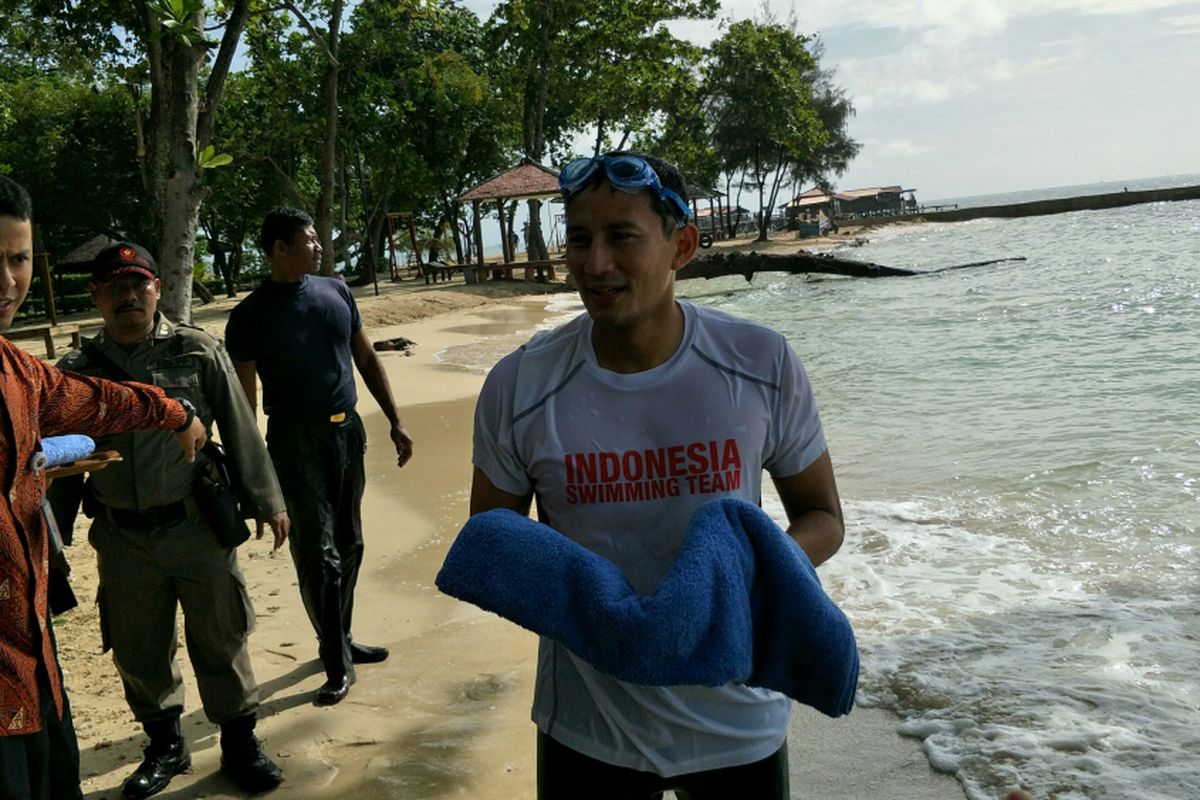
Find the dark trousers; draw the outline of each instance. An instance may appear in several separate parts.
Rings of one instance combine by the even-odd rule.
[[[366,441],[361,419],[352,410],[341,423],[331,423],[328,419],[304,420],[272,415],[268,419],[267,442],[291,519],[290,550],[295,565],[303,603],[319,639],[319,654],[328,677],[339,678],[352,670],[350,651],[353,597],[363,553],[361,502],[365,486],[364,456]]]
[[[594,759],[565,746],[539,730],[537,736],[537,800],[659,800],[665,791],[673,791],[679,800],[789,800],[789,776],[786,742],[774,755],[750,764],[692,773],[667,778],[651,773],[616,766]]]
[[[99,514],[90,529],[89,539],[96,551],[100,584],[98,599],[105,650],[110,647],[130,707],[139,722],[178,717],[184,709],[184,684],[177,658],[177,607],[183,608],[185,639],[206,715],[215,724],[255,712],[259,697],[248,651],[248,638],[255,616],[234,551],[220,546],[211,529],[198,518],[187,518],[163,527],[123,528],[112,523],[107,514]]]
[[[80,757],[69,705],[64,688],[63,699],[63,719],[59,720],[48,683],[43,679],[40,684],[42,730],[36,733],[17,736],[0,736],[0,800],[83,800],[80,785]]]

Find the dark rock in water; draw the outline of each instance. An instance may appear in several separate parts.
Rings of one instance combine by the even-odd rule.
[[[395,337],[397,338],[379,340],[374,342],[373,346],[376,351],[400,351],[407,355],[412,355],[412,349],[417,345],[414,341],[404,337]]]

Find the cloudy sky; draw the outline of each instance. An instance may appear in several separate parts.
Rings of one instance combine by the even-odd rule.
[[[818,33],[825,44],[825,63],[836,69],[836,81],[849,91],[857,110],[850,133],[863,144],[862,152],[837,183],[840,189],[898,183],[916,189],[921,201],[989,193],[1200,172],[1200,0],[772,0],[765,4],[781,20],[794,13],[800,32]],[[723,18],[760,17],[764,4],[759,0],[723,0]],[[677,27],[677,33],[704,45],[720,34],[717,22]],[[490,0],[467,0],[468,7],[485,16],[495,5]]]

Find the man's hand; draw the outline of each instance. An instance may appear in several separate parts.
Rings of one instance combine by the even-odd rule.
[[[204,424],[198,415],[193,418],[189,427],[185,430],[175,434],[178,441],[184,452],[186,460],[190,463],[194,463],[196,452],[205,445],[207,438]]]
[[[401,423],[398,422],[391,426],[390,436],[395,446],[397,455],[397,463],[398,467],[404,467],[407,462],[411,459],[413,452],[413,440]]]
[[[290,531],[290,519],[286,511],[281,511],[268,517],[258,518],[256,522],[256,539],[262,539],[264,535],[264,526],[270,526],[274,537],[273,550],[278,550],[286,540]]]

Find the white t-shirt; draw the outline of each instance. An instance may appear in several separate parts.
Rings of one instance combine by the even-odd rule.
[[[811,388],[800,361],[780,334],[753,323],[680,301],[686,324],[681,346],[666,363],[642,373],[620,374],[599,367],[591,344],[592,322],[586,314],[533,340],[498,363],[487,378],[476,409],[473,460],[498,489],[520,496],[535,493],[540,520],[618,565],[637,592],[650,594],[673,563],[693,512],[704,502],[726,496],[760,503],[763,469],[777,477],[795,475],[811,464],[827,449]],[[751,763],[773,754],[785,739],[791,702],[779,693],[733,684],[722,687],[650,687],[625,683],[598,671],[555,642],[541,640],[532,719],[541,730],[572,749],[608,763],[667,776]]]

